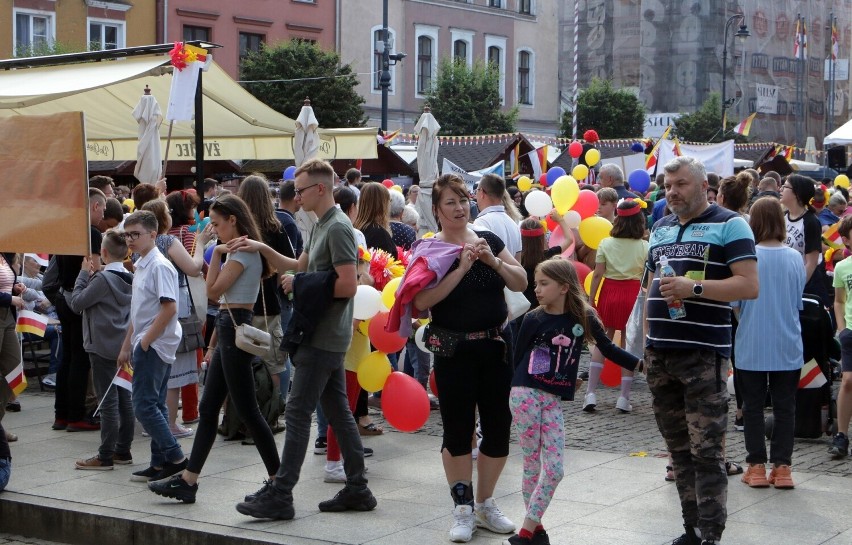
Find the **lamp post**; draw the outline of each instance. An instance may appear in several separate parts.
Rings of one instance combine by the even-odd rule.
[[[722,123],[721,133],[723,137],[726,130],[726,109],[735,102],[735,98],[728,100],[726,96],[727,70],[727,58],[728,32],[733,23],[738,20],[743,22],[734,36],[742,42],[751,35],[747,26],[744,22],[745,18],[743,14],[735,14],[726,21],[724,34],[722,68],[722,93],[721,97],[722,107]]]
[[[388,25],[388,6],[389,0],[383,0],[382,42],[380,42],[380,46],[382,55],[382,65],[379,83],[381,90],[381,129],[383,132],[387,130],[388,118],[388,95],[391,84],[391,75],[389,70],[390,66],[395,65],[407,56],[405,53],[390,54],[391,46]]]

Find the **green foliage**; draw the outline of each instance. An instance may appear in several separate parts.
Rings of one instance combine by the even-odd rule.
[[[301,40],[293,40],[270,45],[264,44],[259,52],[253,52],[241,63],[241,80],[296,80],[244,84],[247,90],[258,99],[277,111],[294,119],[298,116],[305,98],[309,96],[320,127],[335,128],[363,127],[367,120],[362,106],[365,101],[355,90],[358,79],[350,64],[342,64],[339,55],[333,51],[325,51],[315,44]]]
[[[645,123],[645,111],[643,106],[636,96],[631,92],[623,89],[615,89],[610,81],[594,78],[588,87],[580,91],[578,98],[578,139],[587,130],[592,129],[596,130],[602,139],[625,138],[637,138],[642,137]],[[567,111],[562,114],[561,127],[562,136],[570,138],[572,134],[572,111]]]
[[[470,135],[514,132],[518,114],[517,107],[504,111],[501,103],[499,91],[500,74],[497,68],[480,60],[475,61],[471,68],[464,60],[443,59],[439,64],[437,75],[432,88],[426,97],[426,101],[430,106],[433,114],[441,126],[441,135]]]
[[[675,123],[676,135],[681,141],[696,142],[719,142],[732,139],[739,143],[748,142],[748,138],[730,131],[741,121],[732,117],[732,112],[728,110],[728,120],[725,135],[721,134],[721,95],[715,92],[710,94],[698,110],[694,113],[681,115]]]
[[[33,45],[17,45],[15,49],[15,57],[20,58],[38,57],[43,56],[57,55],[82,52],[87,51],[86,47],[82,45],[76,45],[66,44],[54,41],[42,42]]]

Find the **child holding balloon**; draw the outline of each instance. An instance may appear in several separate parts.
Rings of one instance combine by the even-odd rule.
[[[597,250],[596,263],[591,282],[590,293],[596,293],[601,282],[605,278],[596,306],[608,336],[611,340],[617,330],[622,332],[620,344],[624,347],[626,324],[638,295],[649,243],[643,239],[645,232],[645,218],[642,212],[646,205],[641,199],[621,199],[616,208],[616,215],[609,237],[602,240]],[[604,355],[596,347],[591,354],[587,391],[582,409],[587,412],[594,411],[597,403],[595,391],[604,367]],[[615,408],[623,413],[631,412],[632,407],[629,401],[634,372],[622,369],[621,391]]]
[[[575,269],[568,260],[555,257],[538,264],[535,273],[535,293],[540,306],[525,316],[516,342],[514,357],[515,366],[510,397],[510,407],[523,455],[522,491],[526,510],[524,522],[519,532],[505,541],[503,545],[549,545],[549,539],[542,525],[542,518],[563,476],[564,427],[561,401],[574,399],[579,359],[584,342],[595,343],[606,356],[625,369],[633,370],[639,362],[637,358],[614,345],[606,334],[595,310],[589,305]]]

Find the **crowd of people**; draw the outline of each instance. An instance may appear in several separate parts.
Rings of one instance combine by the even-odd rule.
[[[117,188],[109,177],[92,177],[89,192],[91,255],[44,258],[36,254],[0,255],[0,370],[4,376],[22,360],[14,315],[24,308],[47,316],[50,364],[41,384],[55,389],[54,431],[101,431],[99,452],[74,464],[79,470],[108,470],[133,463],[131,449],[137,420],[150,440],[150,459],[129,479],[147,483],[153,493],[194,504],[202,470],[221,428],[220,411],[225,404],[241,423],[242,436],[257,449],[264,466],[261,488],[235,507],[255,519],[293,519],[293,494],[310,443],[313,414],[318,413],[313,452],[327,456],[324,480],[345,485],[334,497],[319,504],[320,511],[371,511],[378,503],[368,487],[364,458],[373,454],[361,438],[385,433],[370,417],[368,406],[380,406],[380,392],[370,395],[357,383],[357,366],[371,352],[370,339],[352,313],[358,285],[372,285],[368,252],[380,250],[395,259],[429,263],[428,272],[411,266],[401,280],[403,318],[428,315],[422,350],[411,333],[402,353],[388,355],[393,366],[413,376],[425,389],[432,372],[439,394],[429,402],[443,420],[441,458],[453,505],[450,541],[469,542],[478,528],[508,535],[507,545],[549,544],[542,519],[565,472],[563,402],[582,394],[581,411],[602,413],[596,394],[607,359],[622,368],[616,412],[630,414],[634,372],[645,372],[659,429],[671,457],[667,479],[676,482],[685,531],[675,545],[714,545],[725,530],[728,476],[741,473],[747,487],[791,489],[797,390],[804,357],[800,314],[805,293],[816,300],[840,343],[842,383],[838,397],[838,429],[828,454],[838,459],[849,455],[848,428],[852,413],[852,307],[851,212],[846,189],[800,176],[750,170],[720,178],[691,157],[674,158],[645,192],[632,192],[619,166],[604,165],[596,176],[597,215],[612,222],[611,234],[592,249],[555,209],[547,218],[531,216],[524,205],[527,194],[499,176],[487,173],[473,188],[457,175],[445,174],[428,186],[392,187],[366,180],[353,168],[340,180],[328,162],[310,159],[273,190],[262,174],[245,177],[234,195],[210,179],[196,190],[165,191],[165,182]],[[524,520],[516,525],[500,509],[493,495],[508,456],[513,425],[523,453]],[[737,407],[734,428],[745,432],[746,469],[725,458],[730,372],[734,378]],[[9,480],[13,435],[2,428],[3,413],[21,409],[5,382],[0,385],[0,490]],[[255,384],[258,371],[269,378],[271,397],[287,409],[262,409]],[[429,199],[439,231],[427,233],[414,205],[418,199]],[[510,319],[510,294],[524,294],[530,310]],[[764,418],[767,393],[771,399],[773,430],[767,455]],[[132,368],[132,392],[114,385],[116,372]],[[638,352],[625,350],[630,334],[645,340]],[[268,334],[258,350],[249,341],[257,331]],[[590,350],[589,370],[580,374],[580,355]],[[177,439],[195,436],[188,457]],[[273,433],[285,432],[283,450],[279,455]],[[558,225],[562,236],[552,238],[547,223]],[[767,328],[774,332],[774,343],[763,341]],[[586,269],[591,281],[584,287],[580,272]]]

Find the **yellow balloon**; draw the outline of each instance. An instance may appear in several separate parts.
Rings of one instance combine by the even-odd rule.
[[[424,239],[433,238],[435,235],[435,233],[430,231],[426,233],[423,236]]]
[[[524,192],[530,190],[532,186],[532,180],[526,176],[522,176],[518,179],[517,186],[519,190]]]
[[[402,187],[398,185],[393,185],[390,189],[390,190],[395,191],[402,193],[403,191]]]
[[[398,277],[390,280],[385,286],[382,291],[382,301],[389,310],[392,307],[395,301],[396,296],[395,294],[401,282],[402,278]]]
[[[376,392],[382,390],[387,379],[393,370],[386,354],[377,351],[373,351],[358,364],[357,373],[358,382],[363,389],[369,392]]]
[[[588,166],[592,167],[600,161],[601,155],[599,149],[592,148],[586,151],[585,157],[585,161]]]
[[[612,225],[609,221],[604,218],[597,216],[592,216],[581,221],[579,227],[579,233],[582,240],[588,248],[597,249],[601,241],[605,238],[609,237]]]
[[[561,176],[555,182],[551,190],[551,197],[554,205],[557,211],[560,215],[564,215],[576,202],[579,194],[579,187],[575,179],[569,176]]]
[[[593,274],[590,273],[586,275],[584,282],[584,289],[587,295],[589,295],[591,290],[591,286]],[[601,278],[598,287],[594,300],[597,305],[600,294],[602,286],[606,278]]]
[[[850,185],[850,180],[848,176],[844,174],[839,174],[834,180],[834,186],[837,187],[849,189]]]
[[[363,320],[359,322],[358,328],[361,334],[365,336],[369,336],[369,332],[368,334],[370,321],[369,319],[367,320]]]
[[[579,180],[583,180],[587,178],[589,174],[589,169],[586,165],[579,164],[574,167],[572,171],[572,175],[575,179]]]

